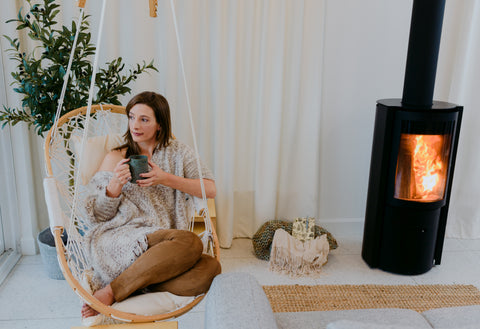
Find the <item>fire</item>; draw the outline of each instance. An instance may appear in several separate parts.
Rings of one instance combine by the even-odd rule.
[[[415,174],[415,178],[417,194],[423,199],[430,199],[433,193],[435,198],[438,192],[436,187],[440,180],[440,176],[442,173],[443,165],[438,146],[439,144],[441,147],[442,136],[438,135],[419,135],[415,137],[416,146],[413,155],[413,167]]]
[[[448,137],[446,140],[443,135],[424,135],[402,134],[398,158],[395,188],[395,197],[400,199],[427,202],[431,202],[441,200],[444,195],[448,158],[448,152],[445,143],[448,143]]]

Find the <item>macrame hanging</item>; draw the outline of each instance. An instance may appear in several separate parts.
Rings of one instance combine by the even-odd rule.
[[[142,295],[148,298],[162,298],[167,301],[168,307],[163,306],[156,312],[149,309],[148,314],[129,310],[144,309],[144,305],[138,306],[137,296],[127,299],[123,306],[105,305],[94,298],[88,282],[92,274],[89,261],[85,254],[83,236],[90,227],[86,220],[85,210],[78,206],[86,196],[87,191],[85,186],[98,167],[105,154],[113,148],[123,143],[122,137],[127,128],[125,107],[113,105],[92,104],[94,86],[107,0],[103,0],[90,88],[87,106],[69,112],[60,118],[64,98],[68,82],[80,28],[77,29],[57,109],[56,119],[46,138],[45,145],[45,155],[47,176],[44,181],[45,196],[49,215],[50,227],[55,238],[56,248],[60,266],[65,278],[75,292],[94,309],[109,318],[127,322],[147,322],[158,321],[178,316],[188,311],[200,302],[205,295],[183,298],[167,293],[153,293]],[[192,132],[203,198],[190,198],[188,213],[191,220],[189,227],[193,230],[195,216],[203,218],[205,229],[200,235],[204,244],[204,252],[219,259],[219,244],[210,216],[201,169],[180,43],[174,3],[170,0],[170,4],[172,13],[180,62]],[[77,26],[81,25],[86,0],[79,0],[78,5],[80,11]],[[157,0],[149,0],[151,17],[156,17]],[[61,235],[66,231],[69,240],[64,245]],[[152,304],[151,299],[142,302]]]

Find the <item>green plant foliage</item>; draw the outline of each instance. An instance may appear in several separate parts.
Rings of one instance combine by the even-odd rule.
[[[76,32],[80,29],[69,81],[65,95],[62,111],[62,115],[70,110],[87,105],[93,67],[92,61],[96,48],[91,41],[91,34],[89,28],[88,15],[84,17],[79,27],[73,20],[70,27],[64,26],[59,27],[55,19],[59,12],[60,5],[56,4],[54,0],[43,0],[43,4],[33,4],[31,0],[26,0],[30,10],[23,15],[23,7],[19,12],[17,18],[8,20],[7,23],[17,23],[17,30],[25,30],[29,38],[39,45],[29,53],[22,51],[22,46],[18,38],[14,38],[4,35],[12,47],[7,50],[10,55],[10,59],[17,62],[16,71],[12,72],[14,91],[23,95],[22,108],[11,108],[4,106],[0,111],[0,123],[3,127],[7,124],[14,125],[20,122],[27,122],[29,127],[34,126],[37,134],[42,136],[53,124]],[[153,64],[153,60],[149,63],[136,64],[132,69],[126,69],[121,57],[105,64],[105,68],[98,68],[95,78],[95,92],[93,103],[106,103],[120,105],[119,96],[125,95],[131,91],[130,84],[137,79],[139,75],[150,70],[158,71]]]

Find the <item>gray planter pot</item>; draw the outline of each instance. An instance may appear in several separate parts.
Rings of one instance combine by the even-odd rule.
[[[49,278],[59,280],[63,280],[64,278],[63,273],[62,273],[58,262],[54,238],[49,227],[48,227],[42,231],[38,234],[37,239],[43,264]],[[65,244],[67,240],[67,235],[65,231],[62,237]]]

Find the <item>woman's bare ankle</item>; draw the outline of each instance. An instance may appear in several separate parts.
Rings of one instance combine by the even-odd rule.
[[[103,288],[96,291],[93,295],[96,298],[101,302],[106,305],[112,305],[115,301],[113,291],[110,285],[108,285]]]

